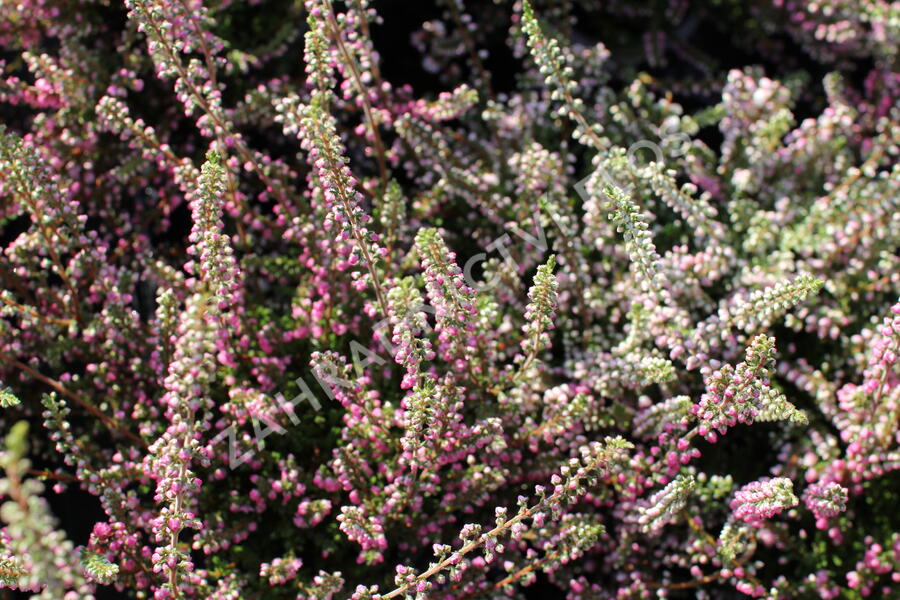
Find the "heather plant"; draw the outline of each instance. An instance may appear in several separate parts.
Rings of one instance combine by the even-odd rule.
[[[890,1],[688,0],[378,3],[363,0],[126,0],[0,0],[0,507],[0,586],[9,597],[308,600],[534,598],[900,598],[900,161],[900,9]]]

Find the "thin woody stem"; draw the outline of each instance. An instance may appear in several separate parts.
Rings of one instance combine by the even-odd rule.
[[[143,440],[120,424],[116,419],[107,415],[94,405],[73,392],[57,381],[40,373],[40,372],[0,351],[0,360],[4,361],[45,384],[73,401],[102,422],[111,430],[121,434],[144,447],[148,446]]]
[[[346,47],[340,34],[340,29],[336,21],[330,0],[325,0],[325,5],[327,9],[327,20],[329,31],[344,59],[358,93],[362,101],[363,110],[372,135],[375,148],[375,155],[380,175],[382,190],[386,189],[389,177],[385,156],[385,149],[374,117],[374,113],[368,95],[368,91],[363,83],[354,58]]]
[[[436,574],[460,561],[462,557],[485,544],[487,540],[496,537],[517,524],[561,500],[562,492],[557,492],[544,498],[531,507],[521,511],[515,516],[469,542],[446,558],[435,564],[419,575],[412,581],[404,584],[385,595],[381,596],[382,600],[388,600],[404,593],[416,584],[427,580]],[[612,459],[615,450],[604,449],[596,459],[589,465],[585,467],[585,473],[596,471],[602,464]],[[566,488],[570,487],[573,482],[577,486],[579,480],[575,479]]]

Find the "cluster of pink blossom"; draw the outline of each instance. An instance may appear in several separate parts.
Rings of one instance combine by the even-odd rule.
[[[0,4],[0,589],[40,599],[382,600],[564,597],[568,600],[749,597],[778,598],[900,598],[900,162],[900,15],[894,3],[877,0],[540,0],[377,3],[366,0],[125,0],[19,0]]]
[[[791,480],[787,478],[776,478],[751,482],[736,492],[730,504],[735,518],[753,524],[757,524],[797,504],[798,500],[793,494],[793,489]]]

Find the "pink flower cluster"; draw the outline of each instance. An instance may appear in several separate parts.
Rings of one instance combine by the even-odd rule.
[[[798,501],[794,494],[791,480],[786,478],[775,478],[751,482],[736,492],[734,498],[730,501],[730,506],[736,519],[752,524],[758,525],[785,510],[797,505]]]

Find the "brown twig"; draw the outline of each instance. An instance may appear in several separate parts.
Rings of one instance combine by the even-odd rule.
[[[69,326],[75,323],[75,319],[64,319],[43,315],[35,309],[17,302],[5,296],[0,295],[0,300],[16,310],[25,313],[31,317],[45,322],[46,323],[65,326]]]
[[[42,470],[28,469],[25,474],[43,479],[48,479],[66,482],[78,482],[77,478],[73,476],[59,473],[55,473],[48,470]]]
[[[354,58],[344,44],[340,34],[340,29],[336,21],[332,5],[330,0],[325,0],[326,15],[329,28],[336,45],[343,56],[353,81],[361,100],[366,119],[372,133],[375,150],[375,156],[381,179],[381,189],[386,190],[389,177],[386,161],[384,146],[374,116],[373,110],[368,95],[368,91],[363,82]]]
[[[31,367],[0,351],[0,360],[6,362],[45,384],[73,401],[102,422],[111,430],[119,433],[146,448],[146,442],[123,426],[114,418],[107,415],[94,405],[68,389],[59,382],[42,374]]]

